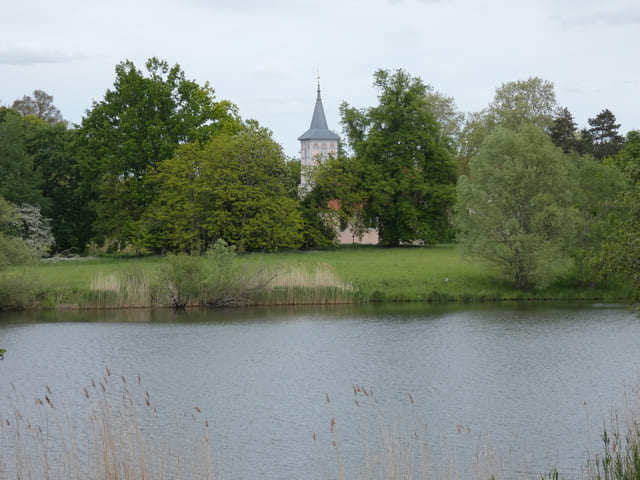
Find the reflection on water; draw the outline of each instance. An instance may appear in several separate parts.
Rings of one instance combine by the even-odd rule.
[[[600,428],[613,408],[622,408],[624,386],[635,383],[640,367],[640,320],[623,306],[506,304],[465,307],[449,305],[396,305],[353,307],[198,310],[178,313],[168,310],[143,310],[88,312],[40,312],[33,314],[4,314],[0,316],[0,344],[9,351],[0,368],[0,414],[5,414],[17,395],[26,399],[39,397],[47,384],[74,415],[83,415],[82,391],[91,380],[104,375],[105,368],[128,377],[140,376],[159,409],[169,420],[197,406],[207,418],[224,478],[309,479],[309,472],[335,472],[336,461],[330,443],[337,440],[348,470],[360,455],[362,436],[370,428],[406,428],[433,447],[433,463],[445,467],[451,459],[461,479],[474,468],[474,455],[489,443],[509,472],[547,473],[554,465],[562,472],[579,478],[588,451],[598,451]]]

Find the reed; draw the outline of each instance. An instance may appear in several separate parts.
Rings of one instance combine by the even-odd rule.
[[[622,413],[614,411],[608,424],[603,427],[602,442],[602,450],[590,459],[587,466],[590,480],[631,480],[640,479],[640,379],[637,386],[626,391],[625,398],[625,407]]]
[[[82,423],[79,418],[66,415],[63,406],[59,405],[55,394],[47,387],[45,393],[35,400],[35,410],[20,401],[10,416],[3,416],[0,428],[0,479],[49,480],[124,480],[215,479],[214,470],[211,462],[207,421],[197,407],[183,418],[191,418],[200,434],[193,434],[194,428],[183,428],[179,425],[172,427],[172,435],[167,434],[168,428],[158,422],[157,409],[139,379],[129,384],[124,376],[116,377],[106,368],[106,376],[84,388],[83,395],[86,402],[87,416]]]
[[[105,273],[101,272],[91,279],[88,291],[84,299],[80,304],[81,308],[132,308],[154,306],[154,288],[147,273],[142,268],[132,268],[118,273]]]
[[[331,265],[324,263],[313,265],[306,265],[300,264],[289,267],[276,274],[263,293],[257,298],[257,303],[266,304],[300,305],[305,304],[325,305],[332,304],[353,303],[361,301],[362,297],[350,282],[346,282],[340,279],[335,270]]]

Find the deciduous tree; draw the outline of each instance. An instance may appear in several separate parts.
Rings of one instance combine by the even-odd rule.
[[[147,178],[157,194],[144,215],[146,245],[152,248],[188,252],[203,252],[214,240],[222,239],[242,250],[274,250],[300,247],[302,225],[297,199],[293,199],[286,190],[287,169],[282,149],[271,137],[270,132],[251,123],[246,129],[235,134],[224,133],[215,136],[206,144],[191,143],[180,147],[176,156],[161,163],[156,173]]]
[[[42,179],[41,172],[34,165],[33,160],[26,150],[25,143],[25,132],[22,118],[12,109],[0,107],[0,195],[8,201],[15,204],[27,203],[35,205],[47,206],[47,202],[42,194]]]
[[[495,266],[518,288],[543,287],[549,284],[558,266],[566,266],[568,254],[575,238],[576,212],[572,206],[573,178],[571,164],[561,150],[554,146],[542,129],[533,125],[525,125],[517,130],[499,128],[485,139],[478,154],[469,164],[470,175],[462,177],[458,184],[458,200],[455,218],[461,247],[468,256],[486,261]]]
[[[467,165],[477,153],[484,139],[498,128],[518,129],[524,125],[534,125],[548,132],[552,126],[557,104],[553,83],[537,77],[532,77],[526,80],[507,82],[497,88],[493,99],[485,110],[469,115],[461,136],[458,160],[461,173],[468,174]]]
[[[342,123],[350,146],[361,165],[362,178],[366,194],[362,212],[366,221],[377,228],[381,245],[393,246],[418,241],[430,244],[449,238],[449,214],[455,198],[456,171],[447,142],[428,99],[432,89],[417,78],[402,70],[391,71],[379,70],[374,75],[374,86],[379,90],[377,106],[358,110],[343,102],[341,107]]]
[[[101,101],[95,103],[82,123],[83,146],[87,154],[83,175],[95,184],[97,199],[95,203],[97,212],[96,230],[104,236],[139,246],[142,238],[140,219],[154,198],[153,184],[146,181],[148,175],[156,173],[161,162],[171,158],[179,145],[194,142],[205,142],[212,136],[221,132],[236,132],[241,124],[234,105],[226,101],[214,101],[214,90],[206,83],[202,86],[186,78],[179,65],[170,66],[166,61],[150,58],[146,64],[146,74],[136,68],[132,61],[125,61],[116,66],[116,78],[113,89],[108,90]]]
[[[53,103],[53,96],[48,94],[42,90],[37,89],[33,93],[33,97],[24,94],[23,99],[15,100],[11,107],[18,112],[22,116],[32,115],[50,124],[54,124],[64,122],[61,112]]]

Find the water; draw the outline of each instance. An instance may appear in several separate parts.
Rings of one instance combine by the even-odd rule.
[[[298,479],[336,477],[337,463],[332,441],[336,441],[347,472],[360,471],[363,445],[372,444],[382,431],[400,430],[409,439],[415,432],[428,446],[436,469],[455,469],[459,478],[467,478],[478,464],[489,463],[509,478],[547,473],[553,466],[570,478],[579,478],[589,453],[599,452],[601,427],[614,409],[624,410],[624,390],[637,384],[640,371],[640,319],[621,305],[512,305],[475,307],[408,305],[377,307],[342,307],[319,309],[258,309],[189,312],[179,315],[169,311],[68,312],[0,315],[0,345],[9,351],[0,366],[0,418],[8,415],[17,398],[27,406],[49,388],[74,419],[87,417],[83,388],[104,377],[107,366],[116,378],[123,374],[131,385],[139,375],[158,409],[160,420],[172,423],[197,407],[207,419],[218,470],[224,478]],[[374,396],[353,391],[359,386]]]

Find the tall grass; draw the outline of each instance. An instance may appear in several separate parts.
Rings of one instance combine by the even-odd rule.
[[[151,280],[146,272],[139,268],[132,268],[118,274],[114,273],[99,273],[92,279],[89,287],[89,291],[82,306],[86,308],[125,308],[146,307],[154,304],[154,289]]]
[[[350,303],[355,303],[362,300],[362,296],[352,284],[339,278],[335,269],[331,265],[324,263],[313,265],[300,264],[289,267],[276,274],[266,290],[258,296],[257,303],[274,305],[275,304],[294,305],[309,304],[320,305]]]
[[[635,480],[640,479],[640,391],[638,385],[626,392],[625,408],[622,414],[614,412],[608,425],[604,425],[602,437],[602,451],[594,455],[588,463],[589,478],[596,480]]]
[[[220,478],[219,471],[213,463],[208,421],[199,407],[192,407],[171,424],[160,418],[161,405],[157,405],[138,377],[129,379],[122,375],[113,375],[107,367],[102,378],[90,381],[78,394],[82,401],[74,403],[73,416],[69,413],[53,391],[47,386],[35,401],[27,402],[14,389],[15,407],[0,413],[0,480],[128,480],[211,479]],[[565,477],[553,468],[547,473],[526,473],[509,471],[504,458],[494,449],[487,437],[475,435],[468,427],[458,425],[451,445],[444,437],[434,448],[426,423],[412,407],[407,418],[384,412],[372,388],[353,384],[355,416],[345,423],[333,414],[327,419],[326,430],[310,435],[309,454],[318,457],[317,469],[306,474],[309,479],[365,480],[456,479],[493,480],[503,479],[535,480],[559,480]],[[591,457],[581,478],[585,480],[637,480],[640,476],[640,396],[636,386],[623,416],[614,414],[610,423],[604,430],[602,451]],[[472,457],[460,458],[458,447],[476,441],[476,449]],[[330,412],[332,400],[326,393],[326,403]],[[406,399],[413,408],[414,401],[410,393]]]
[[[197,407],[186,416],[197,424],[198,437],[178,425],[172,435],[168,433],[167,426],[158,422],[157,409],[138,378],[129,383],[124,376],[114,377],[107,368],[106,375],[98,381],[93,380],[83,391],[87,414],[86,418],[70,417],[58,402],[55,394],[47,387],[43,395],[35,400],[35,411],[23,402],[15,407],[12,413],[1,418],[0,435],[0,479],[49,480],[130,480],[215,479],[209,448],[208,422]]]

